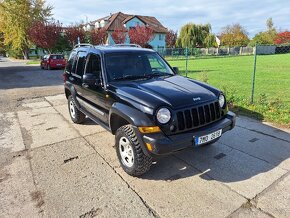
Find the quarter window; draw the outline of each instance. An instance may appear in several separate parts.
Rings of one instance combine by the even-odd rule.
[[[84,52],[80,51],[79,53],[78,51],[78,58],[76,70],[76,74],[80,76],[82,76],[84,71],[85,62],[86,58],[86,52]]]
[[[73,66],[76,58],[76,53],[74,52],[73,51],[70,55],[70,56],[66,65],[66,71],[68,71],[70,73],[75,73],[71,70],[73,70]],[[46,60],[47,56],[45,56],[45,58]]]

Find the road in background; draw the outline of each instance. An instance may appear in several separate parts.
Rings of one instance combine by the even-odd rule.
[[[42,70],[39,65],[28,65],[24,62],[13,62],[6,58],[1,58],[0,61],[0,112],[5,112],[17,110],[17,107],[20,106],[19,102],[24,99],[29,99],[37,97],[41,97],[63,93],[63,77],[62,79],[63,70]]]

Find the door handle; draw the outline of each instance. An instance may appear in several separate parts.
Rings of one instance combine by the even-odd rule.
[[[75,79],[74,78],[70,76],[69,79],[69,80],[74,81]]]

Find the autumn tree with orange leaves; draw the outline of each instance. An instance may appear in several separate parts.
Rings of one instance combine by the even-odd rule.
[[[248,45],[249,41],[249,38],[247,32],[244,27],[239,24],[235,24],[231,25],[228,25],[222,29],[221,34],[220,32],[221,44],[223,45],[232,47],[235,46],[244,46]]]
[[[285,32],[280,32],[277,36],[274,41],[275,44],[290,44],[290,32],[288,31],[283,31]]]

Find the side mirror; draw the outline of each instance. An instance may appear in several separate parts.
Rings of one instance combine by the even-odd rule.
[[[84,74],[83,77],[83,86],[87,86],[87,87],[91,86],[92,88],[92,86],[96,87],[100,86],[100,80],[98,76],[94,74],[88,73],[86,74]]]
[[[174,72],[177,74],[179,74],[179,68],[177,67],[173,67]]]

